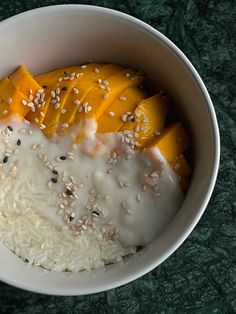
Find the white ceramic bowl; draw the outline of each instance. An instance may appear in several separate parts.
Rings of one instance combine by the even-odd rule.
[[[77,295],[94,293],[117,287],[136,279],[156,267],[172,254],[184,241],[196,225],[204,211],[211,195],[217,175],[220,151],[219,134],[216,117],[212,103],[205,86],[199,75],[186,57],[173,43],[160,33],[145,23],[128,15],[108,9],[98,7],[77,5],[47,7],[27,12],[13,17],[0,23],[0,34],[1,42],[0,57],[1,63],[0,78],[12,72],[20,64],[25,63],[34,74],[63,66],[85,63],[89,60],[116,63],[143,69],[155,82],[169,90],[176,100],[191,134],[194,148],[195,164],[191,186],[182,207],[173,220],[156,240],[145,249],[122,263],[104,269],[88,272],[70,274],[50,272],[46,273],[43,269],[31,267],[24,263],[7,249],[0,245],[0,280],[10,284],[24,289],[42,293],[60,295]]]

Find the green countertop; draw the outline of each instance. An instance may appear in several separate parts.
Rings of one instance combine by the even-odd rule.
[[[235,74],[236,4],[236,0],[129,0],[111,1],[107,0],[81,1],[31,0],[0,0],[0,20],[30,9],[46,5],[68,3],[78,3],[100,5],[123,11],[141,19],[150,24],[171,39],[187,56],[198,70],[206,85],[212,98],[218,119],[221,133],[221,163],[217,183],[211,200],[200,222],[185,242],[172,256],[156,269],[143,277],[125,286],[103,293],[88,296],[76,297],[56,297],[34,294],[0,283],[0,313],[16,314],[59,313],[89,313],[182,313],[236,313],[236,162],[236,85]]]

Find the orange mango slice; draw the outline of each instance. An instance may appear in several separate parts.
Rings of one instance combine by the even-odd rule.
[[[82,107],[85,103],[89,106],[90,110],[88,111],[83,110],[77,113],[75,119],[76,123],[85,118],[89,118],[93,117],[98,121],[104,112],[125,89],[131,87],[139,86],[143,79],[143,75],[139,74],[133,69],[123,69],[117,73],[108,77],[105,85],[104,82],[96,84],[85,96],[83,100],[84,104],[80,105],[78,112]]]
[[[79,117],[78,108],[83,105],[84,100],[88,92],[93,89],[94,86],[98,85],[98,80],[101,81],[122,70],[122,68],[118,66],[112,64],[108,64],[103,66],[97,67],[77,84],[73,88],[69,95],[67,102],[64,108],[66,112],[60,116],[60,124],[67,123],[70,127],[74,122],[79,123],[78,115]]]
[[[109,106],[103,114],[98,121],[98,126],[97,133],[114,132],[118,132],[121,127],[123,126],[124,122],[121,117],[127,112],[133,112],[138,104],[139,101],[145,98],[145,94],[137,87],[132,87],[124,90],[120,96]],[[126,101],[121,101],[119,97],[125,97]]]
[[[24,65],[20,65],[17,69],[9,78],[11,82],[15,87],[17,89],[19,89],[28,99],[28,97],[30,93],[30,88],[31,90],[33,95],[39,90],[41,89],[41,86],[37,83],[33,77]]]
[[[67,102],[67,99],[73,87],[81,80],[86,79],[87,75],[96,68],[99,64],[87,64],[86,68],[76,67],[70,67],[70,75],[76,73],[76,74],[69,77],[74,78],[75,79],[68,79],[69,76],[65,76],[65,73],[69,74],[68,68],[58,70],[42,75],[41,79],[36,78],[43,84],[45,93],[45,103],[42,107],[37,107],[35,112],[31,112],[26,116],[29,121],[37,123],[40,128],[42,124],[46,127],[45,132],[44,130],[46,136],[51,136],[55,133],[60,117],[62,111]],[[53,98],[54,93],[58,96],[59,101],[54,101],[58,98],[56,97]],[[77,77],[75,75],[79,73],[80,75]],[[57,95],[57,90],[61,93]],[[84,70],[79,72],[78,69]],[[77,68],[77,72],[73,71]],[[62,80],[57,80],[62,77]],[[45,76],[47,79],[46,81]]]
[[[133,113],[131,120],[127,121],[120,130],[123,131],[129,131],[133,132],[136,138],[137,146],[143,147],[151,140],[155,137],[155,133],[161,130],[164,126],[167,114],[168,104],[165,97],[164,98],[161,92],[145,100],[141,100],[136,108]]]
[[[181,154],[177,156],[176,156],[172,162],[171,161],[170,165],[177,174],[181,176],[187,176],[191,174],[191,168],[184,156],[185,155]]]
[[[148,147],[156,145],[160,150],[170,164],[174,162],[175,158],[184,152],[190,145],[190,140],[186,132],[181,123],[173,123],[162,131],[160,135],[156,137],[153,141],[149,143]]]
[[[14,86],[8,78],[4,78],[0,83],[0,94],[3,100],[4,100],[4,104],[2,105],[1,106],[1,111],[3,115],[6,109],[10,114],[10,110],[18,113],[23,116],[24,116],[29,112],[30,108],[28,106],[23,104],[23,100],[26,104],[30,102],[27,96],[26,96],[19,90]]]

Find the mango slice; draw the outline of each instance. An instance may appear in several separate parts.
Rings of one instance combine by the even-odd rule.
[[[139,101],[145,98],[145,93],[142,91],[137,87],[126,88],[122,93],[106,110],[101,117],[98,122],[98,126],[97,133],[116,132],[118,132],[121,127],[123,126],[124,122],[121,117],[127,112],[133,112],[138,104]],[[125,97],[126,99],[125,101],[121,101],[119,97]]]
[[[191,174],[191,168],[184,156],[185,155],[181,154],[180,155],[175,157],[174,159],[170,164],[170,165],[177,174],[181,176],[187,176]]]
[[[102,66],[104,64],[94,63],[90,63],[85,65],[79,66],[71,66],[54,70],[50,72],[38,75],[35,78],[38,83],[45,88],[47,88],[51,87],[51,85],[55,86],[59,81],[63,81],[70,80],[73,82],[77,81],[77,79],[85,75],[89,72],[95,68]],[[73,76],[75,78],[72,80]]]
[[[37,123],[39,127],[42,124],[46,125],[44,122],[49,105],[50,109],[49,115],[55,118],[55,122],[50,125],[55,125],[48,131],[50,134],[55,131],[57,122],[58,122],[60,110],[62,109],[62,103],[58,102],[60,104],[60,108],[57,108],[59,106],[55,103],[51,104],[52,99],[51,95],[52,91],[56,93],[57,88],[60,88],[60,93],[63,93],[64,100],[63,105],[65,105],[66,98],[74,85],[82,79],[83,79],[99,64],[91,64],[86,65],[86,68],[76,67],[72,67],[61,69],[51,72],[37,76],[36,78],[42,85],[44,89],[45,97],[45,103],[43,106],[37,107],[35,112],[31,112],[27,115],[27,119],[32,122]],[[55,116],[53,115],[55,106],[58,110]],[[60,77],[62,80],[59,81]],[[77,70],[77,72],[73,71]],[[75,75],[71,75],[75,73]]]
[[[102,82],[103,80],[108,78],[118,72],[122,70],[122,68],[118,66],[111,64],[106,65],[94,68],[94,70],[77,84],[73,87],[72,91],[71,91],[64,109],[66,109],[66,112],[60,116],[60,124],[67,123],[70,127],[74,122],[78,123],[80,119],[75,119],[76,116],[79,116],[78,108],[83,105],[85,97],[89,91],[93,89],[93,87],[98,84],[98,80]]]
[[[9,78],[11,82],[15,87],[17,89],[18,89],[28,98],[31,89],[33,95],[35,95],[36,92],[42,88],[35,80],[33,77],[24,65],[20,65],[17,69]]]
[[[190,140],[186,132],[181,123],[173,123],[162,131],[160,135],[156,137],[153,141],[149,143],[148,147],[156,145],[159,148],[161,152],[166,158],[169,163],[173,163],[176,157],[177,157],[185,151],[190,145]]]
[[[26,96],[19,91],[11,82],[7,77],[0,82],[0,94],[3,100],[4,100],[4,104],[2,105],[1,106],[1,111],[3,115],[6,109],[10,114],[10,110],[16,112],[25,117],[26,114],[30,111],[30,107],[27,106],[27,103],[30,102],[27,96]],[[25,104],[22,103],[25,102]]]
[[[125,89],[131,87],[139,86],[143,79],[144,78],[142,74],[137,74],[136,70],[130,69],[124,69],[119,72],[111,76],[107,79],[105,83],[103,82],[99,83],[90,90],[85,96],[83,100],[83,104],[79,106],[75,119],[76,123],[85,118],[89,118],[93,117],[98,121],[104,112]],[[85,103],[90,110],[86,110]]]
[[[124,131],[129,131],[133,133],[136,142],[136,146],[143,147],[150,141],[155,137],[155,132],[159,132],[164,126],[167,114],[168,108],[168,104],[167,99],[163,96],[162,92],[161,92],[145,100],[141,100],[131,116],[127,114],[126,120],[128,120],[123,126],[120,130],[126,132]]]

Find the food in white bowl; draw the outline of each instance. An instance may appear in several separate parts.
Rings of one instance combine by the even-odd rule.
[[[188,188],[191,169],[184,155],[190,146],[190,138],[181,123],[170,121],[173,105],[165,92],[159,91],[152,96],[146,89],[147,79],[143,73],[113,64],[90,64],[60,69],[33,77],[25,66],[21,66],[12,74],[0,82],[0,115],[1,129],[0,138],[1,168],[0,237],[2,243],[29,264],[56,271],[78,271],[89,270],[117,262],[152,242],[173,218],[183,203],[184,195]]]
[[[12,18],[0,24],[0,34],[4,41],[0,54],[2,65],[0,74],[2,79],[12,73],[18,65],[24,63],[33,75],[70,65],[83,64],[90,60],[102,63],[112,63],[143,70],[146,75],[152,79],[153,85],[169,92],[175,101],[183,123],[191,139],[194,158],[194,170],[189,188],[181,208],[173,218],[150,244],[146,245],[144,249],[114,264],[87,272],[58,272],[50,271],[46,273],[42,267],[34,267],[23,261],[3,245],[0,245],[0,279],[15,286],[34,291],[44,293],[62,295],[74,295],[98,292],[113,288],[129,282],[146,273],[158,265],[177,249],[193,229],[203,213],[212,192],[217,174],[219,158],[219,137],[217,123],[212,103],[203,82],[191,64],[179,49],[160,33],[144,23],[127,15],[107,9],[88,6],[69,5],[43,8],[38,10],[30,11]],[[42,48],[35,44],[35,37]]]

